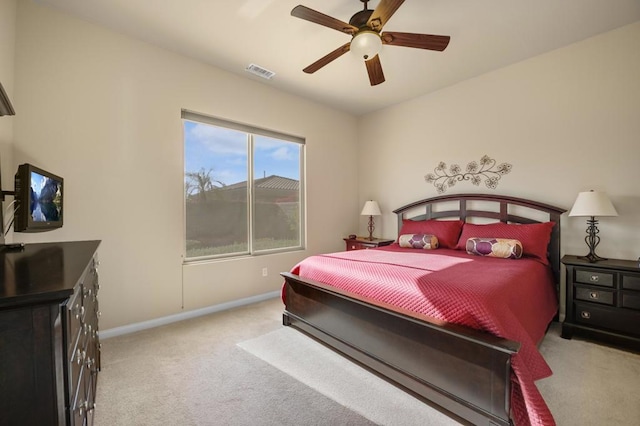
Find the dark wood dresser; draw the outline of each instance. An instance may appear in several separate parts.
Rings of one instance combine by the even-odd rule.
[[[567,255],[561,259],[566,268],[566,317],[562,327],[562,337],[571,338],[574,332],[612,344],[640,351],[640,268],[638,261],[611,259],[592,263],[574,256]]]
[[[91,425],[93,420],[95,393],[100,362],[100,346],[98,332],[98,290],[97,251],[100,241],[28,244],[20,251],[0,250],[1,283],[0,288],[0,425]]]

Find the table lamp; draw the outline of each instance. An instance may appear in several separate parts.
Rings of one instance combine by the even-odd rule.
[[[589,217],[587,221],[588,226],[586,230],[587,234],[585,241],[589,249],[589,255],[578,257],[587,260],[592,263],[607,259],[599,256],[595,253],[595,249],[600,242],[599,231],[597,227],[598,221],[595,217],[602,216],[618,216],[618,214],[605,192],[591,191],[579,193],[569,214],[570,217],[577,216]]]
[[[375,229],[374,224],[373,216],[377,216],[381,215],[381,211],[376,201],[371,200],[366,202],[362,210],[361,215],[365,216],[369,216],[368,226],[369,236],[369,240],[372,241],[373,239],[373,230]]]

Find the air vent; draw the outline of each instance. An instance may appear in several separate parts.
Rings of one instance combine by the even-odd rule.
[[[254,64],[249,64],[245,70],[251,73],[261,77],[269,80],[270,79],[275,75],[275,72],[270,71],[266,69]]]

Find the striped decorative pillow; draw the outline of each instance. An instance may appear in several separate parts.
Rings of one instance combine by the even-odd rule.
[[[535,258],[540,261],[545,265],[549,264],[547,252],[552,230],[555,224],[554,222],[549,222],[530,224],[510,224],[498,222],[489,224],[475,224],[465,223],[458,241],[456,248],[460,250],[465,250],[468,238],[494,238],[515,239],[521,242],[523,249],[523,256]]]
[[[421,234],[404,234],[399,237],[399,243],[400,247],[408,248],[425,249],[425,250],[436,249],[438,248],[438,241],[437,237],[433,235]]]
[[[491,238],[468,238],[466,245],[466,251],[470,254],[484,256],[514,259],[519,259],[523,253],[523,248],[520,241],[513,239]]]

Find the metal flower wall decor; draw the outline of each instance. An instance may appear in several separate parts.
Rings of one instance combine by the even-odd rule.
[[[447,169],[447,165],[441,161],[434,170],[434,173],[425,174],[425,181],[429,183],[433,183],[438,193],[444,193],[449,187],[453,187],[457,182],[464,181],[471,181],[472,184],[479,186],[483,179],[486,186],[491,189],[495,189],[502,176],[509,173],[512,169],[512,165],[508,163],[503,163],[496,165],[496,161],[485,154],[480,160],[480,162],[472,161],[468,163],[464,172],[458,164],[451,164]]]

